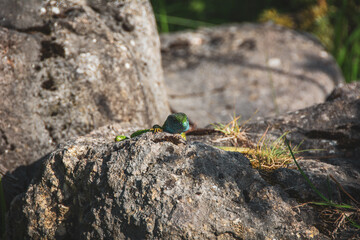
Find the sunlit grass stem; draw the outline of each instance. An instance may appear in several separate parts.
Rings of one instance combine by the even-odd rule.
[[[307,176],[298,163],[291,148],[287,139],[285,139],[285,143],[287,146],[293,159],[293,160],[302,176],[313,190],[324,202],[310,202],[311,204],[323,206],[328,206],[340,209],[346,209],[355,210],[359,211],[360,210],[356,207],[346,204],[338,204],[334,203],[324,196],[315,186]],[[355,227],[359,229],[360,229],[360,225],[355,222],[349,218],[345,215],[345,218]]]

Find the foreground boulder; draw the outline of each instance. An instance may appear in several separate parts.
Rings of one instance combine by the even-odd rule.
[[[226,145],[231,143],[224,136],[212,129],[199,129],[188,133],[186,143],[180,136],[163,133],[155,135],[148,133],[136,138],[113,144],[114,135],[135,132],[136,128],[121,129],[121,123],[102,127],[88,135],[59,146],[59,149],[30,166],[26,167],[28,173],[38,171],[27,188],[13,199],[8,216],[7,239],[17,239],[46,237],[50,239],[103,239],[107,238],[122,239],[128,238],[135,239],[263,239],[267,237],[279,239],[359,239],[360,230],[336,222],[342,213],[333,208],[320,208],[306,203],[313,201],[323,201],[310,187],[293,165],[270,172],[253,169],[242,154],[222,151],[209,145]],[[336,87],[326,102],[275,118],[269,118],[246,124],[248,138],[255,143],[267,131],[267,137],[275,139],[287,131],[291,131],[287,136],[294,145],[303,142],[302,149],[322,149],[322,151],[309,151],[299,163],[316,187],[328,198],[337,203],[357,204],[348,195],[359,201],[360,197],[360,168],[358,160],[360,156],[359,114],[360,110],[360,83]],[[12,187],[9,177],[4,176],[6,196],[15,196],[7,193],[21,188]]]
[[[29,164],[53,150],[57,144],[71,137],[83,135],[103,125],[113,122],[142,126],[159,122],[169,114],[166,95],[163,85],[158,36],[151,7],[148,1],[102,1],[98,0],[80,1],[68,0],[60,1],[22,0],[1,0],[0,5],[0,70],[1,74],[0,101],[0,163],[10,170],[22,164]]]
[[[191,119],[201,127],[214,122],[228,122],[233,114],[241,115],[246,119],[250,118],[258,110],[257,115],[262,117],[273,116],[307,107],[323,102],[336,85],[344,82],[341,72],[333,58],[315,38],[310,35],[270,24],[240,24],[176,33],[161,35],[161,46],[165,81],[169,98],[169,103],[174,110],[186,112]]]
[[[314,238],[319,239],[323,237],[313,225],[315,220],[308,214],[304,215],[296,208],[297,202],[289,197],[281,188],[268,184],[242,154],[223,151],[201,143],[187,143],[180,136],[163,133],[155,134],[147,133],[136,138],[114,143],[98,136],[82,137],[65,145],[51,154],[44,162],[40,172],[33,180],[26,193],[17,196],[11,205],[7,228],[8,239],[192,239],[309,239]]]

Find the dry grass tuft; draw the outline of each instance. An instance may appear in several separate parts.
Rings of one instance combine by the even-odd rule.
[[[227,151],[234,151],[242,153],[248,157],[253,167],[259,169],[270,170],[274,170],[285,166],[292,162],[292,158],[290,153],[284,141],[286,136],[288,132],[273,141],[266,138],[268,128],[264,133],[260,139],[256,144],[252,143],[247,137],[246,130],[247,130],[244,126],[250,119],[242,123],[238,123],[242,116],[232,118],[234,119],[231,122],[225,125],[221,124],[215,124],[214,126],[215,130],[222,132],[225,136],[225,137],[217,140],[220,141],[231,140],[232,147],[217,147]],[[298,145],[294,147],[293,146],[292,151],[296,154],[300,153],[299,149],[300,145]]]

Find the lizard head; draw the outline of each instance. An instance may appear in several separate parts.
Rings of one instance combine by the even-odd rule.
[[[163,127],[164,132],[167,132],[175,134],[176,133],[181,133],[186,132],[189,128],[189,123],[187,115],[183,113],[175,113],[168,116],[163,126]]]

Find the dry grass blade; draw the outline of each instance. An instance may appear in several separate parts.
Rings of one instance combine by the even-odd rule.
[[[359,206],[360,204],[360,203],[351,196],[342,186],[331,174],[329,175],[330,177],[337,185],[352,201]]]
[[[256,110],[249,119],[245,120],[240,123],[241,115],[240,115],[236,117],[234,113],[233,120],[226,124],[227,125],[220,124],[222,123],[213,124],[214,130],[217,131],[222,132],[227,138],[231,138],[232,145],[237,147],[240,146],[253,148],[254,146],[253,142],[249,140],[246,133],[247,129],[245,128],[245,124],[246,124],[257,114],[258,110]]]
[[[234,146],[238,146],[242,142],[247,141],[247,138],[244,126],[245,123],[239,124],[239,120],[241,119],[241,116],[237,116],[239,117],[234,117],[232,121],[225,125],[221,124],[221,123],[218,124],[214,124],[214,129],[221,132],[229,138],[231,139]]]
[[[285,133],[276,139],[272,141],[266,138],[268,132],[268,128],[262,136],[258,142],[254,151],[254,155],[250,156],[253,167],[258,168],[269,170],[272,170],[284,167],[285,166],[292,162],[292,158],[290,154],[284,141],[286,136],[288,132]],[[298,153],[298,149],[300,145],[293,147],[292,149],[295,154]]]

